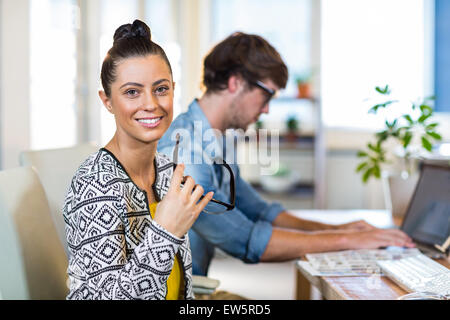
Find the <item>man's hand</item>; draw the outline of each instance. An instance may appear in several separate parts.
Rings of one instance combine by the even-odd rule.
[[[345,224],[343,224],[336,226],[336,229],[341,230],[347,230],[364,231],[368,231],[377,229],[377,228],[363,220],[359,220],[357,221],[352,222]]]
[[[376,229],[366,231],[348,231],[348,234],[346,236],[349,249],[376,249],[382,247],[395,246],[411,248],[415,247],[415,245],[410,237],[405,233],[397,229]]]

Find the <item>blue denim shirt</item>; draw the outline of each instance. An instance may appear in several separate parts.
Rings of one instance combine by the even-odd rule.
[[[284,208],[278,203],[270,204],[263,200],[253,188],[241,178],[238,165],[226,157],[226,150],[223,138],[211,134],[211,127],[208,120],[195,99],[190,105],[188,111],[178,116],[172,123],[170,127],[158,144],[158,151],[171,157],[175,146],[175,138],[178,131],[181,135],[179,154],[179,162],[185,163],[185,174],[193,177],[196,183],[202,185],[206,192],[214,191],[214,198],[229,203],[230,199],[229,189],[230,191],[229,181],[222,181],[221,176],[222,166],[213,163],[212,157],[223,157],[231,167],[235,176],[236,198],[236,206],[233,210],[220,214],[209,214],[202,211],[189,233],[193,264],[193,274],[206,275],[216,246],[231,255],[242,260],[247,263],[257,263],[265,250],[272,233],[272,222]]]

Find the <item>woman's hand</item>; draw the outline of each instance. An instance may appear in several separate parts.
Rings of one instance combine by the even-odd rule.
[[[187,176],[183,188],[180,187],[183,180],[184,164],[178,164],[172,177],[170,188],[162,201],[157,205],[154,220],[168,231],[178,237],[184,236],[194,223],[200,213],[212,198],[213,196],[213,192],[207,193],[201,201],[199,201],[204,191],[203,187],[195,184],[193,177]]]

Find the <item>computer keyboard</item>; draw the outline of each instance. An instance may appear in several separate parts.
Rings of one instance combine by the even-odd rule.
[[[410,248],[390,247],[385,249],[371,249],[349,250],[333,252],[306,254],[306,257],[311,267],[323,276],[364,276],[376,274],[382,274],[381,268],[377,265],[377,261],[399,259],[420,254],[420,251],[416,248]]]
[[[404,289],[410,292],[428,292],[444,296],[450,296],[450,270],[444,266],[422,254],[418,254],[418,255],[401,259],[393,260],[378,261],[377,263],[385,274]]]

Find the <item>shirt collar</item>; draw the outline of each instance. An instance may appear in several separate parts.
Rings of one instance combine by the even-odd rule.
[[[189,105],[187,114],[188,113],[190,114],[191,118],[197,121],[201,121],[203,130],[204,131],[212,128],[209,121],[200,106],[197,98],[192,101],[193,102]]]
[[[201,145],[203,150],[207,149],[211,150],[213,146],[214,150],[220,150],[220,158],[224,158],[224,144],[217,135],[207,134],[207,141],[203,141],[205,132],[209,130],[213,130],[209,121],[205,114],[198,103],[198,99],[194,99],[189,106],[187,113],[194,123],[194,131],[201,129],[201,131],[195,132],[193,139],[202,139],[202,141],[195,141],[195,145]],[[221,133],[222,141],[224,136]]]
[[[166,181],[170,181],[172,177],[173,171],[173,164],[168,157],[163,154],[156,152],[154,160],[155,172],[155,180],[152,186],[157,203],[161,200],[168,191],[168,187]],[[105,152],[111,156],[123,173],[133,184],[140,192],[146,193],[146,191],[142,189],[134,183],[130,176],[123,165],[113,153],[104,147],[99,150]]]

